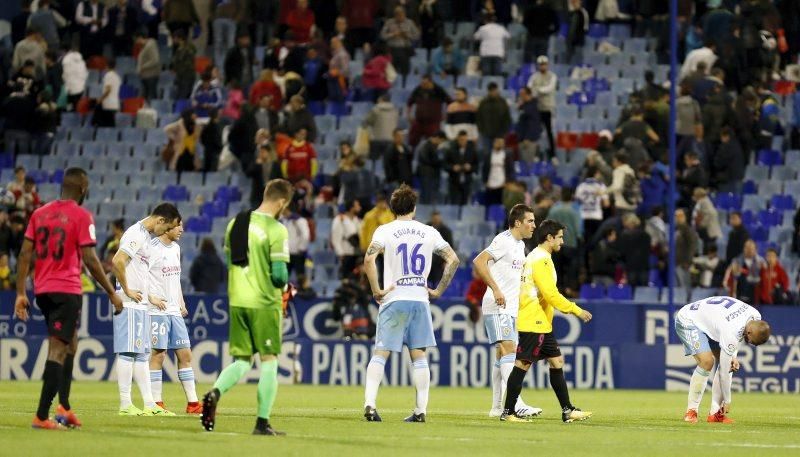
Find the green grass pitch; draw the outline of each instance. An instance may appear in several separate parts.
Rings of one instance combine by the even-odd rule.
[[[115,457],[159,455],[206,456],[255,456],[402,455],[406,456],[457,455],[462,456],[557,455],[607,456],[782,455],[800,455],[800,399],[795,395],[763,394],[734,394],[732,416],[738,423],[731,425],[700,423],[693,425],[682,423],[686,394],[651,391],[572,391],[572,402],[596,415],[584,423],[562,424],[553,392],[549,390],[523,390],[527,403],[545,408],[544,415],[531,424],[502,423],[487,416],[491,396],[489,389],[432,388],[427,424],[403,424],[402,419],[412,411],[413,388],[383,387],[379,393],[379,407],[384,423],[366,423],[362,417],[363,389],[356,387],[322,386],[281,386],[272,419],[273,426],[288,433],[286,437],[250,436],[255,420],[255,385],[239,385],[222,398],[214,433],[203,432],[197,417],[182,414],[173,418],[117,417],[117,383],[74,382],[71,402],[85,426],[80,430],[61,432],[32,430],[30,426],[41,386],[38,382],[5,382],[0,383],[0,455],[28,456],[111,455]],[[179,385],[167,382],[164,387],[166,404],[178,412],[185,403]],[[708,390],[700,410],[703,418],[709,402]],[[209,386],[200,384],[197,391],[203,393]],[[141,400],[134,386],[134,401]]]

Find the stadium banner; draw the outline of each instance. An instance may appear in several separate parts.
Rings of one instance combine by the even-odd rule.
[[[574,316],[555,313],[554,330],[565,356],[567,380],[575,387],[604,389],[623,388],[685,390],[694,366],[693,358],[685,356],[672,328],[672,320],[667,306],[611,303],[585,304],[595,317],[585,326]],[[310,301],[296,301],[290,305],[289,316],[284,322],[284,346],[279,366],[281,381],[319,384],[358,385],[363,383],[371,348],[370,343],[343,341],[341,325],[331,319],[330,300],[319,299]],[[469,307],[460,300],[441,300],[431,306],[438,347],[429,352],[434,386],[488,386],[495,353],[488,343],[482,323],[475,324],[469,321]],[[800,315],[800,307],[761,307],[762,316],[772,325],[773,335],[769,343],[756,348],[743,344],[738,355],[743,369],[734,376],[734,388],[740,391],[800,392],[800,330],[795,323]],[[34,306],[28,323],[13,318],[14,293],[0,293],[0,379],[40,379],[46,357],[46,330],[41,313]],[[192,340],[196,375],[200,382],[211,382],[231,359],[227,352],[228,315],[227,296],[187,295],[186,300],[190,313],[186,320]],[[103,294],[87,294],[84,298],[76,379],[115,380],[112,346],[112,310]],[[407,354],[392,357],[387,365],[386,382],[392,385],[410,385],[410,364]],[[542,362],[534,367],[527,379],[530,386],[549,388],[547,366]],[[167,378],[177,380],[174,363],[168,363],[165,368]],[[259,378],[256,366],[247,379],[254,382]]]

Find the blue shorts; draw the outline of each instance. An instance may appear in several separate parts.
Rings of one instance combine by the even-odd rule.
[[[150,354],[150,339],[148,336],[148,330],[150,327],[150,320],[149,315],[146,309],[138,309],[125,307],[120,314],[113,316],[114,340],[114,353],[125,353]]]
[[[518,340],[518,336],[516,328],[516,318],[508,314],[486,314],[484,317],[484,325],[489,342],[493,344],[502,341],[513,341],[516,343]]]
[[[409,349],[419,349],[437,346],[434,334],[431,315],[428,304],[424,302],[400,300],[381,306],[379,312],[376,333],[376,340],[375,349],[401,353],[402,346],[406,345]]]
[[[174,349],[189,348],[190,344],[188,332],[184,319],[182,317],[171,315],[151,315],[151,338],[152,348],[164,350],[169,349]]]
[[[675,330],[684,347],[685,355],[694,355],[706,352],[712,352],[712,350],[719,350],[719,343],[709,338],[706,334],[691,323],[687,323],[682,321],[676,317],[674,321]]]

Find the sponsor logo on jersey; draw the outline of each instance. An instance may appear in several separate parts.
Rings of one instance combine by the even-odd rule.
[[[396,286],[425,286],[426,282],[425,278],[421,277],[405,277],[407,278],[402,278],[396,281]]]

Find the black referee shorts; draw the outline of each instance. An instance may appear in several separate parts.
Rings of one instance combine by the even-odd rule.
[[[561,352],[556,339],[552,332],[546,333],[520,332],[519,335],[516,359],[530,363],[534,363],[540,360],[545,359],[553,358],[561,356]]]
[[[82,304],[81,295],[58,293],[44,293],[36,296],[36,302],[45,318],[49,335],[60,339],[67,343],[71,342],[79,326]]]

